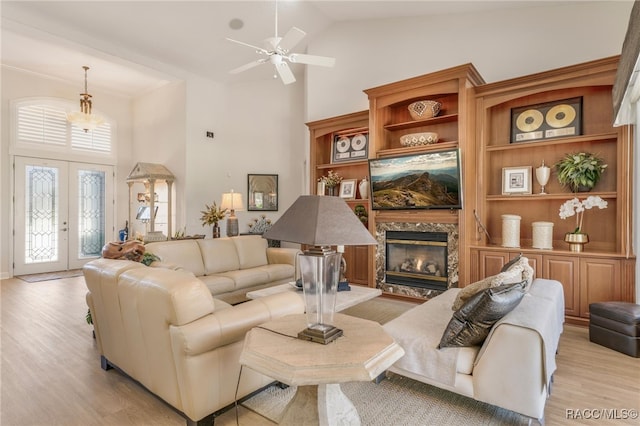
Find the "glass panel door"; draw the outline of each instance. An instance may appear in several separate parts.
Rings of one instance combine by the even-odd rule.
[[[15,162],[14,195],[15,199],[14,208],[15,227],[14,248],[14,275],[48,272],[79,268],[88,261],[100,256],[101,249],[105,242],[112,238],[113,230],[113,174],[111,166],[104,166],[34,158],[16,157]]]
[[[101,250],[105,243],[112,239],[113,217],[110,213],[113,209],[113,172],[111,166],[94,165],[77,163],[70,163],[69,168],[70,181],[69,212],[71,223],[75,224],[69,235],[69,269],[81,268],[87,261],[101,256]]]
[[[67,242],[68,228],[66,183],[67,179],[67,162],[59,161],[16,157],[15,168],[15,230],[14,275],[63,270],[67,270]]]

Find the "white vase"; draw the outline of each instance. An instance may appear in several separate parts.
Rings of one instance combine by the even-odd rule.
[[[317,195],[324,196],[325,194],[325,184],[323,181],[319,181],[317,184]]]
[[[365,199],[369,198],[368,197],[369,191],[369,182],[365,176],[360,182],[358,186],[358,187],[360,194],[360,198]]]
[[[545,165],[543,159],[542,165],[535,170],[536,174],[536,178],[541,187],[541,191],[540,194],[546,194],[545,187],[549,180],[551,171],[549,167]]]
[[[544,222],[532,222],[532,247],[539,249],[553,249],[553,230],[554,222]]]
[[[521,216],[515,215],[506,214],[502,216],[502,247],[511,247],[516,248],[520,247],[520,224]]]

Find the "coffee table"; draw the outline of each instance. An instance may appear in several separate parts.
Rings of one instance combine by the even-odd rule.
[[[383,293],[380,289],[354,285],[350,285],[351,291],[341,291],[337,293],[335,311],[338,312],[381,295]],[[303,292],[291,283],[279,285],[249,292],[245,295],[250,299],[254,299],[285,291],[298,292],[302,298]]]
[[[306,315],[300,314],[286,316],[266,323],[252,329],[246,335],[240,359],[241,364],[283,383],[297,387],[296,394],[285,409],[280,425],[296,425],[308,424],[331,425],[341,424],[360,425],[360,418],[356,409],[340,388],[340,383],[355,381],[369,381],[379,376],[404,354],[404,350],[383,329],[379,323],[342,314],[334,314],[335,325],[344,331],[343,336],[326,345],[298,339],[296,334],[306,327]]]

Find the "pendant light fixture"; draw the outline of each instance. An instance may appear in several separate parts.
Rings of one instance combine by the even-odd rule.
[[[104,122],[104,119],[98,115],[92,114],[92,95],[88,93],[87,84],[87,72],[90,68],[87,66],[83,66],[84,72],[84,93],[80,93],[80,111],[73,112],[67,114],[68,121],[81,128],[86,132],[93,130],[99,126]]]

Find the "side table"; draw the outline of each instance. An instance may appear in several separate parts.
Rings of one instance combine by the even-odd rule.
[[[404,350],[375,322],[341,314],[335,314],[334,325],[343,330],[343,336],[326,345],[297,339],[297,334],[306,327],[306,316],[302,314],[283,317],[254,328],[247,333],[240,359],[241,364],[290,386],[297,386],[297,392],[286,408],[280,424],[285,425],[315,424],[324,425],[346,424],[359,425],[360,419],[356,409],[340,388],[339,383],[355,381],[370,381],[380,375],[404,354]]]

